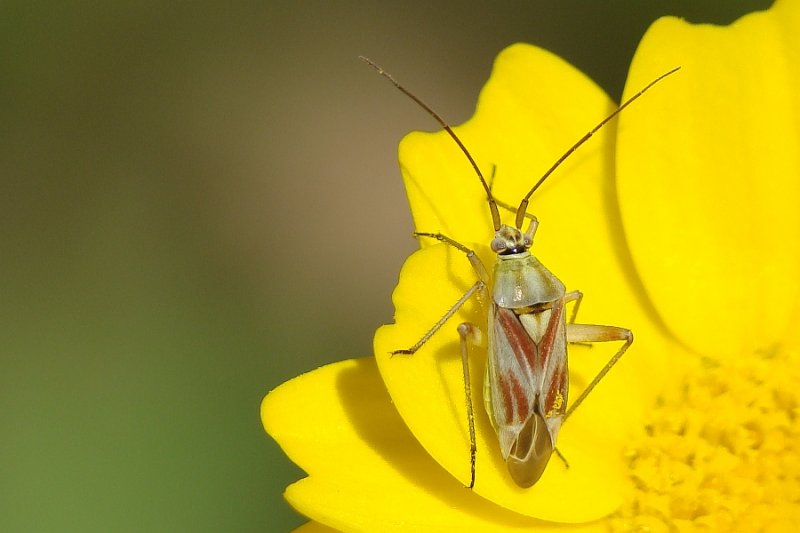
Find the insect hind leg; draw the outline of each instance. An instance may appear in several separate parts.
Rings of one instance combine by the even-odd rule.
[[[574,324],[576,320],[579,309],[584,295],[581,290],[574,290],[567,292],[564,296],[564,303],[575,302],[573,306],[569,321],[567,322],[570,324]]]
[[[463,323],[457,327],[460,339],[462,366],[470,443],[470,481],[468,488],[472,489],[475,483],[476,473],[476,452],[477,448],[474,419],[474,413],[469,366],[469,344],[482,344],[482,335],[480,329],[469,323]],[[479,280],[468,290],[461,297],[433,327],[416,343],[409,349],[392,351],[391,355],[412,355],[421,347],[463,306],[465,302],[477,292],[485,288],[485,284]]]
[[[587,396],[616,364],[633,342],[633,335],[631,331],[624,328],[612,326],[568,323],[567,328],[567,341],[571,343],[589,343],[615,341],[624,341],[624,343],[599,372],[575,401],[569,407],[564,416],[564,422],[576,410]]]
[[[567,459],[557,447],[554,447],[554,452],[559,459],[561,460],[564,465],[565,468],[568,469],[570,468],[570,465]]]
[[[465,396],[467,408],[468,423],[470,442],[470,482],[467,488],[471,489],[475,486],[476,472],[476,453],[477,449],[474,416],[469,365],[469,344],[479,345],[482,340],[482,334],[479,328],[469,323],[463,323],[458,326],[458,331],[460,338],[461,354]]]

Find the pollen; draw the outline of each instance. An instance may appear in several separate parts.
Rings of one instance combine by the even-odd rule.
[[[661,396],[651,410],[643,432],[635,439],[626,454],[632,493],[626,504],[609,521],[611,532],[772,532],[797,531],[800,526],[800,354],[775,351],[724,362],[706,362]]]
[[[556,394],[554,399],[552,408],[545,414],[546,418],[551,418],[561,411],[564,404],[564,396],[560,391],[556,391]]]

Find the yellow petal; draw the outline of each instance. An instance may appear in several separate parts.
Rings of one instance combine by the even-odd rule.
[[[614,510],[623,498],[624,486],[620,448],[631,428],[640,424],[643,407],[665,379],[670,343],[650,320],[629,280],[634,278],[621,234],[613,187],[613,126],[609,126],[573,155],[533,197],[530,209],[541,221],[532,251],[571,289],[582,289],[585,295],[578,321],[632,327],[637,340],[630,352],[567,423],[557,444],[573,466],[568,470],[555,458],[540,482],[531,489],[520,489],[510,480],[482,405],[482,386],[485,350],[471,351],[472,384],[477,430],[477,493],[515,512],[555,521],[574,522],[596,519]],[[375,341],[376,356],[383,378],[402,417],[429,453],[465,485],[469,480],[469,442],[458,338],[455,327],[467,320],[486,330],[486,310],[473,301],[457,314],[412,357],[388,357],[391,351],[411,347],[477,279],[462,253],[443,245],[432,245],[408,259],[393,297],[396,310],[395,325],[379,329]],[[456,130],[482,168],[497,167],[493,191],[500,200],[518,201],[544,171],[580,137],[614,109],[614,105],[591,81],[555,56],[530,46],[516,44],[502,53],[483,92],[474,118]],[[477,250],[490,270],[494,261],[486,246],[493,233],[483,192],[463,155],[445,134],[412,134],[401,143],[400,158],[418,231],[441,231]],[[574,398],[618,347],[604,346],[589,350],[579,347],[570,348],[571,392]]]
[[[270,393],[263,401],[261,413],[265,428],[278,442],[290,458],[310,474],[287,489],[286,498],[298,510],[320,524],[342,531],[422,532],[433,531],[546,531],[553,525],[506,511],[488,502],[462,486],[435,463],[416,442],[395,411],[379,377],[373,358],[332,364],[289,381]],[[600,531],[599,523],[569,531]]]
[[[646,104],[626,111],[620,119],[617,160],[624,225],[636,265],[652,301],[671,330],[692,347],[706,354],[744,354],[772,345],[797,326],[789,318],[797,302],[800,283],[800,95],[800,2],[778,1],[771,10],[746,16],[728,27],[693,25],[674,18],[659,19],[643,38],[633,62],[625,91],[629,94],[675,65],[683,69],[646,95]]]
[[[392,484],[366,480],[359,486],[337,484],[327,479],[313,477],[302,480],[289,487],[286,492],[287,500],[302,513],[312,516],[316,514],[336,517],[335,522],[341,524],[341,531],[378,531],[384,533],[406,533],[411,531],[416,533],[464,531],[487,533],[517,531],[532,533],[560,532],[565,533],[607,533],[608,527],[601,522],[568,526],[550,523],[512,513],[486,501],[461,486],[444,485],[437,483],[416,482],[412,479],[403,478]]]

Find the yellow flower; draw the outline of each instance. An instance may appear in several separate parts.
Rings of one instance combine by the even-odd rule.
[[[466,321],[485,327],[486,314],[481,302],[474,298],[412,357],[388,355],[417,341],[476,279],[463,253],[428,240],[405,263],[394,296],[395,324],[377,330],[374,358],[344,361],[298,377],[270,393],[261,406],[265,428],[309,475],[286,489],[287,501],[312,520],[303,531],[460,531],[547,530],[568,523],[570,531],[784,531],[800,521],[800,359],[797,355],[800,269],[800,3],[783,0],[768,11],[747,16],[728,27],[694,26],[670,17],[657,21],[643,38],[630,70],[625,92],[631,94],[676,65],[683,69],[653,89],[577,151],[533,197],[529,210],[541,220],[532,252],[569,287],[585,292],[578,322],[621,325],[635,331],[635,345],[563,427],[557,444],[571,468],[553,457],[542,479],[530,489],[520,489],[510,481],[481,399],[485,349],[470,354],[477,437],[477,480],[470,491],[469,438],[456,324]],[[471,121],[455,129],[486,175],[494,168],[493,193],[504,202],[515,203],[566,148],[615,107],[608,97],[587,78],[556,57],[532,46],[514,45],[500,54]],[[417,230],[441,232],[476,250],[489,268],[494,263],[487,245],[494,236],[484,193],[464,156],[445,134],[412,133],[400,145],[400,161]],[[570,347],[571,399],[575,397],[615,350],[615,346]]]

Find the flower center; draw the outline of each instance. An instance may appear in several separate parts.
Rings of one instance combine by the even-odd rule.
[[[728,531],[795,531],[800,525],[800,354],[777,351],[718,363],[708,363],[685,377],[678,386],[662,395],[650,413],[642,435],[636,439],[628,453],[629,474],[634,490],[627,503],[609,522],[613,532]]]

